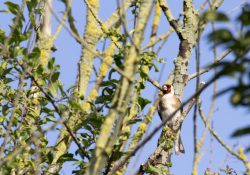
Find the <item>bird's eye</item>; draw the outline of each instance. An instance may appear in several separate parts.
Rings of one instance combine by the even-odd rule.
[[[172,86],[168,85],[167,84],[167,88],[170,88]]]

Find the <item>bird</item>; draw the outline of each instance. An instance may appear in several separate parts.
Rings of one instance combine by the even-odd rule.
[[[167,123],[166,123],[176,135],[174,142],[174,150],[176,155],[180,154],[181,153],[185,153],[185,150],[183,145],[182,142],[180,134],[181,126],[178,124],[183,111],[183,109],[178,110],[176,114],[175,115],[171,117],[172,114],[181,106],[181,102],[179,98],[175,95],[173,85],[169,83],[164,83],[166,84],[163,84],[161,89],[162,93],[162,95],[159,101],[158,110],[159,117],[160,117],[162,121],[168,120],[167,121]]]

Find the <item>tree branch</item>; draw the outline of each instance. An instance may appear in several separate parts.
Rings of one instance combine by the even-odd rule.
[[[230,49],[226,50],[225,52],[223,52],[221,56],[215,59],[214,63],[206,68],[199,71],[199,73],[197,72],[190,75],[189,74],[188,81],[189,81],[197,77],[198,76],[210,71],[214,66],[215,66],[223,59],[233,51]]]
[[[244,153],[240,151],[239,150],[239,154],[235,153],[229,146],[225,144],[222,140],[211,127],[209,123],[207,121],[202,109],[201,105],[201,101],[199,99],[198,102],[198,107],[200,115],[201,118],[206,127],[208,128],[210,132],[214,137],[221,145],[224,148],[232,155],[242,162],[245,166],[247,170],[248,173],[250,173],[250,162],[245,158],[247,157],[243,155]]]
[[[148,75],[147,80],[148,81],[154,86],[160,90],[161,90],[161,88],[158,82],[154,80],[150,77]]]

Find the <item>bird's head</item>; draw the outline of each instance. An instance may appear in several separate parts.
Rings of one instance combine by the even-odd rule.
[[[166,83],[162,85],[162,90],[163,94],[174,94],[174,90],[172,85],[168,83]]]

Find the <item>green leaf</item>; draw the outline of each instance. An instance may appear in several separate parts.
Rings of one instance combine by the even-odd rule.
[[[3,105],[2,108],[2,112],[5,117],[8,113],[8,110],[9,108],[7,104],[5,105]]]
[[[19,10],[19,6],[16,4],[12,2],[8,1],[4,3],[8,8],[11,13],[17,15]]]
[[[54,72],[51,77],[51,81],[54,82],[56,82],[59,78],[60,72]]]
[[[17,46],[17,47],[14,48],[14,57],[16,57],[20,55],[22,56],[23,52],[24,52],[25,48]]]
[[[69,103],[70,104],[72,108],[77,110],[82,111],[82,108],[80,103],[79,103],[75,100],[70,100]]]
[[[250,134],[250,126],[248,126],[243,128],[242,128],[235,131],[232,135],[232,137],[236,137],[243,136]]]
[[[59,112],[62,113],[63,113],[63,112],[68,110],[68,107],[67,106],[63,104],[59,104],[58,107]]]
[[[150,164],[147,168],[146,172],[152,174],[162,174],[162,171],[159,169],[151,165]]]
[[[146,105],[150,103],[151,103],[151,101],[147,99],[140,97],[138,98],[138,102],[141,108],[142,111]]]
[[[0,116],[0,124],[2,124],[5,119],[5,117],[4,116]]]
[[[47,115],[54,116],[54,110],[51,109],[45,106],[42,106],[42,112],[46,113]]]
[[[17,126],[19,121],[18,118],[19,117],[15,114],[14,113],[13,122],[13,126]]]
[[[0,10],[0,13],[8,13],[10,11],[4,10]]]
[[[67,154],[63,154],[57,161],[57,163],[63,163],[67,161],[77,161],[77,159],[74,159],[74,158],[73,154],[69,153],[65,153]]]
[[[38,67],[37,66],[39,65],[40,59],[39,61],[40,55],[41,53],[39,48],[37,47],[35,48],[34,48],[30,54],[28,56],[29,60],[29,64],[32,66]]]
[[[250,17],[249,19],[250,15],[250,5],[248,5],[244,7],[242,12],[238,18],[239,21],[245,26],[246,26],[250,25]]]
[[[153,63],[152,64],[153,68],[154,66],[155,72],[159,72],[159,70],[157,66]]]
[[[118,82],[118,80],[112,79],[108,81],[105,81],[101,82],[100,86],[102,87],[107,86],[116,86],[116,85]]]
[[[101,126],[104,120],[104,118],[98,115],[95,114],[97,113],[92,113],[91,116],[88,121],[88,124],[91,124],[94,128],[99,129]]]
[[[49,164],[52,163],[54,157],[52,152],[48,152],[47,157],[48,162]]]
[[[229,19],[225,13],[218,12],[214,10],[210,10],[206,12],[201,16],[204,18],[209,21],[217,21],[221,22],[219,21],[224,22],[229,21]]]
[[[128,125],[131,125],[142,121],[142,119],[138,118],[134,118],[136,119],[132,119],[128,121]]]
[[[6,75],[10,73],[13,68],[14,67],[7,68],[9,69],[1,68],[0,66],[0,77],[2,78],[6,76]]]
[[[234,38],[232,33],[227,29],[220,29],[218,30],[217,30],[213,32],[208,36],[211,41],[215,42],[215,44],[223,44],[225,43],[234,41]]]
[[[242,96],[242,94],[241,93],[236,91],[237,92],[233,92],[235,93],[231,96],[231,102],[233,105],[237,105],[241,102]]]
[[[30,12],[37,7],[38,1],[39,0],[31,0],[26,2],[27,4],[27,5],[29,12]]]
[[[122,53],[117,53],[119,54],[114,55],[114,61],[117,66],[122,69],[123,69],[124,65],[123,66],[123,61],[124,57]]]
[[[30,137],[30,133],[28,129],[24,130],[24,131],[20,133],[19,139],[23,141],[25,141]]]
[[[97,97],[95,103],[96,104],[103,104],[107,102],[110,102],[111,101],[113,96],[111,95],[104,95]]]
[[[48,67],[49,70],[53,70],[55,61],[55,58],[53,58],[49,60]]]
[[[46,120],[47,121],[57,123],[58,121],[55,117],[49,116],[45,118]]]
[[[49,91],[53,97],[57,97],[58,95],[58,82],[53,82],[55,83],[50,83],[49,87]]]
[[[78,85],[72,85],[65,91],[69,93],[70,91],[75,89],[77,86]]]
[[[167,63],[164,58],[159,57],[159,58],[156,59],[157,62],[165,64],[166,63]]]
[[[12,78],[6,78],[5,77],[4,82],[7,84],[14,81]]]
[[[41,53],[39,48],[37,47],[35,47],[29,55],[29,58],[40,57],[40,55]]]

